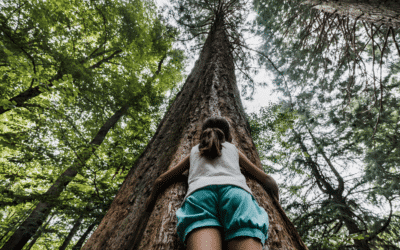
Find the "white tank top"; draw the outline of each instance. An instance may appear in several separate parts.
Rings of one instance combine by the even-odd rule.
[[[252,195],[252,193],[246,182],[244,175],[241,173],[239,163],[239,155],[238,150],[235,145],[225,141],[222,145],[221,156],[214,159],[210,159],[205,156],[201,157],[199,153],[199,143],[191,149],[190,158],[190,166],[188,180],[188,190],[182,204],[182,206],[187,197],[197,190],[210,185],[232,185],[240,187]]]

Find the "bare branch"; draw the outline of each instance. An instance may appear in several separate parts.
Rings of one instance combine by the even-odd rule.
[[[370,241],[374,239],[382,232],[386,230],[390,223],[392,215],[392,204],[391,200],[387,198],[389,202],[390,206],[390,213],[387,220],[386,221],[384,225],[382,225],[382,227],[371,234],[366,240],[366,241]]]
[[[394,43],[396,46],[399,56],[400,56],[400,51],[399,46],[395,38],[395,35],[394,30],[391,26],[390,28],[392,32],[392,36]]]
[[[339,173],[332,164],[330,160],[327,157],[325,153],[321,147],[317,142],[315,138],[306,124],[306,126],[308,131],[311,137],[313,142],[317,149],[321,154],[332,171],[336,177],[338,182],[338,188],[334,191],[337,192],[341,196],[344,190],[344,183],[343,179]]]
[[[117,50],[112,54],[106,58],[105,58],[101,60],[95,64],[89,67],[89,68],[94,69],[92,68],[96,68],[98,67],[105,62],[107,62],[117,55],[123,51],[120,49],[119,49]]]

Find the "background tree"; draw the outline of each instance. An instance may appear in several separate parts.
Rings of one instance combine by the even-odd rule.
[[[259,51],[259,63],[274,73],[274,89],[285,96],[276,107],[272,107],[254,119],[256,123],[267,118],[272,111],[277,110],[291,119],[277,119],[277,124],[270,122],[268,126],[256,125],[257,128],[269,128],[273,133],[266,138],[280,138],[282,124],[289,121],[292,127],[287,127],[284,139],[264,146],[265,159],[270,160],[266,168],[272,169],[276,160],[275,171],[285,178],[281,186],[286,194],[281,202],[290,215],[309,248],[346,249],[398,249],[397,231],[399,214],[394,212],[399,200],[397,185],[399,176],[397,139],[398,81],[395,76],[399,58],[396,29],[330,13],[321,12],[308,5],[302,5],[303,1],[255,1],[255,7],[259,14],[257,21],[264,41]],[[385,209],[385,213],[375,214],[371,207]]]
[[[229,27],[229,22],[231,15],[231,8],[237,8],[238,1],[186,1],[183,6],[202,16],[201,9],[208,4],[209,15],[212,19],[210,30],[199,57],[191,73],[158,127],[157,132],[147,146],[144,152],[132,168],[102,222],[82,249],[152,249],[156,248],[171,249],[183,249],[177,238],[175,213],[182,203],[187,187],[187,176],[176,183],[167,183],[159,189],[165,191],[160,195],[152,212],[147,214],[144,206],[156,178],[169,168],[173,167],[181,160],[189,154],[192,147],[198,144],[201,131],[201,123],[210,116],[224,116],[229,122],[232,130],[233,142],[237,147],[245,153],[250,160],[260,166],[258,155],[251,138],[249,127],[241,102],[234,72],[234,59],[231,49],[229,37],[226,32]],[[246,181],[255,196],[257,201],[268,213],[270,217],[269,237],[266,243],[269,249],[307,249],[277,201],[262,188],[263,183],[259,183],[249,177],[246,172]],[[241,20],[230,20],[237,22]]]
[[[383,25],[395,27],[400,27],[400,21],[399,17],[400,13],[400,6],[399,2],[394,0],[386,1],[356,0],[335,0],[337,1],[329,0],[307,0],[302,3],[305,4],[311,4],[313,8],[324,12],[330,13],[334,13],[350,17],[354,19],[359,19],[367,21],[374,23],[378,25]]]
[[[1,184],[0,212],[1,218],[1,246],[5,249],[26,247],[34,245],[43,248],[47,238],[54,238],[52,246],[61,246],[77,213],[83,215],[84,227],[79,230],[82,241],[69,243],[79,247],[104,215],[119,185],[127,172],[126,165],[133,164],[154,132],[153,123],[159,122],[166,91],[174,87],[180,80],[184,57],[181,51],[172,48],[172,42],[177,32],[172,28],[164,25],[154,12],[154,6],[151,2],[129,1],[108,1],[102,3],[46,1],[19,3],[11,1],[2,3],[1,16],[1,52],[4,63],[0,68],[2,75],[1,94],[3,101],[36,88],[41,91],[37,96],[13,107],[7,102],[3,102],[6,112],[0,116],[1,144],[0,162]],[[37,231],[50,212],[50,207],[63,211],[48,225],[52,230]],[[65,76],[45,87],[40,87],[40,83],[57,75],[56,70],[62,71]],[[35,231],[38,237],[28,241]],[[86,209],[89,201],[94,203]],[[63,221],[56,224],[62,217]]]

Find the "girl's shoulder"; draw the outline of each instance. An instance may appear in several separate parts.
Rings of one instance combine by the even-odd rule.
[[[238,152],[239,150],[236,146],[236,145],[232,143],[225,141],[227,142],[225,142],[222,144],[226,143],[225,146],[230,149]]]
[[[237,147],[235,145],[227,141],[226,141],[223,143],[222,144],[228,145],[232,147]]]
[[[198,145],[194,145],[191,149],[191,153],[192,152],[197,150],[198,151],[200,150],[198,149],[200,144],[196,144]]]
[[[223,146],[229,150],[237,150],[237,147],[233,144],[227,141],[223,142],[225,143],[222,143]]]

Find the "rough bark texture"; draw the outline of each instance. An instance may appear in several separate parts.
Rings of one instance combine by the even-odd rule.
[[[259,167],[261,166],[260,160],[250,134],[250,129],[242,106],[234,72],[234,65],[229,43],[225,34],[223,17],[217,15],[216,21],[208,36],[199,58],[181,90],[160,124],[155,134],[138,160],[132,168],[109,209],[99,226],[84,246],[84,250],[121,249],[184,249],[183,245],[178,241],[176,230],[176,213],[187,191],[187,179],[182,180],[170,186],[159,196],[154,209],[151,214],[145,212],[145,202],[151,191],[155,179],[168,169],[173,167],[186,156],[190,153],[191,148],[199,143],[202,122],[210,116],[221,116],[227,119],[230,125],[234,144],[245,153],[247,157]],[[254,180],[250,179],[246,175],[246,181],[255,196],[257,203],[268,212],[270,221],[269,236],[267,243],[268,249],[307,249],[294,227],[285,214],[278,202],[274,199]]]
[[[306,0],[303,4],[309,4],[314,5],[313,9],[314,8],[325,12],[334,13],[351,17],[351,18],[356,19],[364,20],[379,25],[390,26],[398,28],[400,27],[400,2],[397,0]]]

